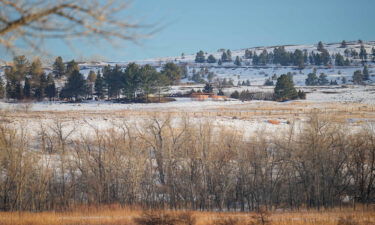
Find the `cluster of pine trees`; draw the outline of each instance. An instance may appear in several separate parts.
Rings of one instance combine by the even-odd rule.
[[[182,75],[182,71],[180,67],[173,63],[166,63],[160,72],[150,65],[140,66],[134,63],[130,64],[124,69],[116,65],[116,67],[106,66],[100,71],[95,72],[91,70],[87,78],[80,72],[78,63],[73,60],[64,64],[62,57],[57,57],[54,62],[52,72],[47,75],[39,58],[31,62],[24,56],[16,56],[13,61],[13,65],[5,68],[5,75],[6,83],[0,76],[0,98],[5,98],[15,100],[37,100],[41,101],[48,97],[49,100],[60,99],[78,100],[81,99],[93,98],[94,95],[101,99],[108,97],[109,99],[118,98],[125,96],[129,101],[134,101],[138,96],[147,99],[150,94],[158,93],[160,98],[161,93],[169,85],[175,84],[179,82]],[[61,89],[57,88],[55,82],[63,84]]]
[[[0,98],[4,98],[5,96],[9,99],[19,100],[28,99],[34,99],[41,100],[47,97],[50,99],[56,98],[56,90],[54,78],[53,74],[51,73],[47,75],[44,70],[41,62],[38,58],[34,60],[30,63],[25,56],[16,56],[13,61],[13,66],[7,67],[5,70],[5,76],[6,82],[0,77]]]
[[[264,49],[258,56],[257,51],[251,51],[250,49],[246,49],[243,57],[236,56],[234,62],[232,59],[232,54],[230,50],[221,50],[222,52],[221,58],[217,60],[212,54],[206,58],[206,53],[200,51],[196,54],[195,63],[218,63],[218,65],[222,65],[222,63],[228,63],[233,62],[233,65],[242,66],[242,59],[252,60],[251,61],[254,66],[270,64],[278,64],[284,66],[295,66],[302,70],[307,64],[320,66],[321,65],[331,65],[335,64],[337,66],[350,66],[351,62],[348,57],[355,59],[360,59],[364,65],[370,57],[374,63],[375,61],[375,48],[372,48],[371,54],[367,53],[362,41],[359,53],[354,49],[349,49],[345,40],[341,44],[340,48],[346,48],[343,56],[339,53],[330,55],[328,51],[325,48],[323,43],[319,42],[316,50],[309,53],[306,49],[304,50],[297,49],[293,52],[286,51],[284,46],[276,47],[271,53]]]

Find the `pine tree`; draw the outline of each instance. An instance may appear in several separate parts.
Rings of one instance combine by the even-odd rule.
[[[274,89],[275,99],[278,101],[283,101],[296,99],[298,98],[298,94],[294,86],[294,83],[291,76],[283,74],[277,80],[277,81],[276,85]]]
[[[239,56],[237,56],[234,63],[236,66],[241,66],[242,65],[241,60]]]
[[[363,80],[365,81],[370,80],[369,70],[368,69],[367,65],[365,65],[363,69],[363,73],[362,71],[363,75]]]
[[[352,79],[353,79],[353,83],[356,84],[363,84],[363,76],[362,71],[358,70],[354,72]]]
[[[238,91],[236,89],[235,91],[231,93],[230,98],[237,99],[241,98],[240,97],[240,95]]]
[[[318,78],[315,72],[311,73],[309,73],[307,79],[305,80],[305,84],[308,86],[315,86],[319,84],[318,82]]]
[[[302,51],[298,49],[297,48],[294,52],[292,59],[293,57],[293,65],[299,67],[297,68],[301,70],[303,69],[305,65],[303,64],[305,63],[304,56]]]
[[[203,51],[200,51],[197,53],[196,54],[195,62],[198,63],[204,63],[205,61],[205,56]]]
[[[86,90],[85,79],[83,75],[77,70],[74,70],[68,78],[67,82],[63,88],[61,92],[61,96],[64,98],[68,98],[71,99],[74,97],[76,101],[81,97],[85,95]]]
[[[1,76],[0,77],[0,99],[3,99],[5,96],[5,87],[4,82]]]
[[[99,99],[103,99],[105,94],[104,87],[105,87],[104,82],[104,80],[99,70],[97,76],[97,77],[95,81],[95,93]]]
[[[208,83],[207,82],[203,90],[204,93],[212,93],[213,92],[213,88],[212,84]]]
[[[317,47],[317,50],[321,52],[322,51],[324,50],[324,46],[322,42],[320,40]]]
[[[29,78],[26,77],[25,79],[23,92],[25,97],[26,99],[27,97],[27,99],[31,97],[31,87]]]
[[[367,60],[367,54],[366,50],[362,44],[361,46],[359,56],[362,61],[362,63],[365,63]]]
[[[56,97],[56,85],[55,87],[54,77],[52,73],[50,73],[49,75],[48,73],[46,84],[45,93],[47,97],[48,97],[50,101],[54,98]]]
[[[44,99],[45,95],[45,91],[47,84],[47,78],[45,74],[42,74],[39,79],[39,81],[35,90],[34,96],[40,101]]]
[[[226,52],[224,51],[222,54],[221,58],[221,62],[228,62],[228,56]]]
[[[207,61],[209,63],[216,63],[217,61],[215,57],[211,54],[211,55],[208,56]]]
[[[345,60],[343,56],[339,53],[337,53],[335,59],[335,65],[338,66],[344,66],[345,64]]]
[[[79,71],[79,67],[78,63],[76,63],[73,59],[71,62],[70,60],[67,64],[66,69],[66,75],[69,76],[74,72],[77,71]]]
[[[178,84],[180,81],[182,76],[181,71],[181,70],[176,64],[172,63],[166,63],[162,69],[161,73],[163,73],[169,80],[171,85],[172,84]]]
[[[273,80],[269,79],[266,79],[264,83],[264,86],[274,86],[274,84]]]
[[[220,58],[218,61],[218,65],[222,65],[222,60]]]
[[[341,43],[340,49],[341,48],[346,48],[347,46],[347,44],[345,40],[344,39]]]
[[[346,77],[342,77],[342,78],[341,80],[344,85],[345,83],[346,85],[347,81]]]
[[[60,78],[65,75],[66,70],[65,65],[63,62],[63,61],[62,57],[58,56],[55,60],[55,62],[53,64],[53,70],[52,70],[54,75],[55,75],[56,78]]]
[[[228,49],[227,52],[227,61],[230,62],[232,61],[232,55],[231,50]]]
[[[328,78],[327,80],[327,75],[323,73],[322,72],[319,76],[318,80],[318,84],[321,85],[328,85],[329,83]]]
[[[246,48],[244,57],[247,59],[251,59],[252,57],[252,51],[248,49],[247,50]]]

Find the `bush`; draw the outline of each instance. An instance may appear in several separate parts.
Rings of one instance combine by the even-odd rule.
[[[134,219],[134,222],[139,225],[193,225],[197,222],[196,221],[195,217],[190,212],[178,213],[171,213],[160,211],[144,211],[140,217]]]

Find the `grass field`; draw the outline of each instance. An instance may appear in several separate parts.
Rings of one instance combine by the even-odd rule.
[[[108,225],[153,224],[180,224],[213,225],[217,224],[224,225],[229,225],[262,224],[262,218],[265,224],[282,225],[296,224],[294,225],[357,225],[366,225],[375,224],[375,211],[370,209],[364,209],[360,207],[356,210],[350,209],[335,209],[319,211],[281,212],[265,212],[264,214],[256,213],[237,213],[229,212],[225,213],[211,212],[162,211],[145,212],[139,209],[133,209],[123,208],[116,206],[109,206],[98,208],[94,207],[90,208],[79,208],[65,212],[40,212],[36,213],[26,212],[0,212],[0,224],[3,225]]]

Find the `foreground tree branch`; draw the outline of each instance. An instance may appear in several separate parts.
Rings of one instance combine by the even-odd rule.
[[[105,40],[111,43],[116,40],[136,41],[151,34],[141,34],[141,28],[149,28],[152,26],[142,26],[137,23],[133,23],[126,18],[124,14],[128,8],[128,1],[112,0],[108,1],[92,0],[33,0],[29,1],[25,0],[0,0],[0,45],[14,55],[18,49],[15,43],[19,40],[30,49],[35,51],[40,52],[45,39],[48,38],[60,39],[66,41],[75,38],[81,38],[88,39],[96,38],[100,40]]]

